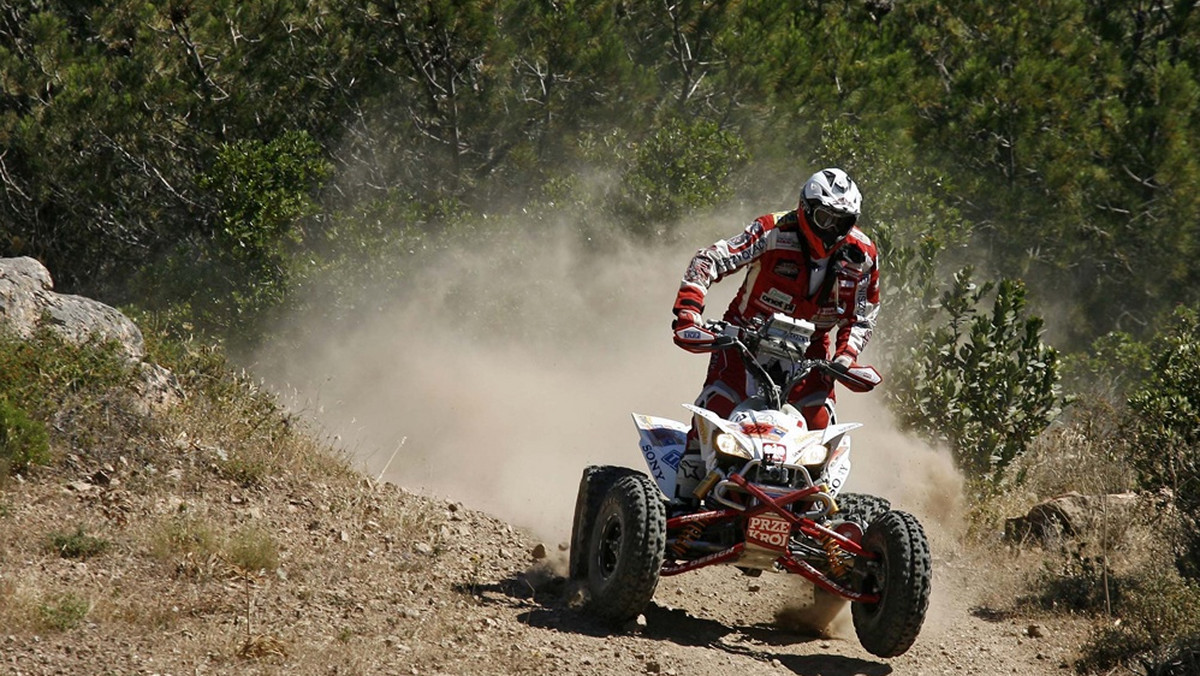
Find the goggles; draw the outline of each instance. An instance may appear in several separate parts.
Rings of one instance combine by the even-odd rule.
[[[812,215],[813,225],[822,230],[843,234],[849,231],[857,221],[857,215],[836,211],[824,205],[820,205],[812,209]]]

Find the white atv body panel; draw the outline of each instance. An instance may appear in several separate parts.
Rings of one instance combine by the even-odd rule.
[[[861,423],[834,424],[822,430],[808,430],[805,421],[799,412],[789,406],[782,411],[745,409],[733,411],[732,420],[725,420],[713,412],[693,405],[683,404],[697,419],[701,451],[707,470],[712,471],[717,465],[716,453],[711,445],[717,433],[731,434],[750,450],[754,459],[770,458],[773,462],[797,465],[801,464],[811,467],[823,464],[823,471],[814,481],[827,484],[831,494],[836,496],[845,484],[851,468],[849,431],[862,427]],[[812,462],[814,451],[819,460]],[[818,445],[824,449],[819,451],[813,447]]]
[[[644,459],[653,478],[664,495],[671,499],[677,498],[677,479],[685,450],[688,425],[671,419],[639,414],[632,414],[639,433],[639,445]],[[697,483],[702,477],[703,468],[693,468],[691,463],[685,463],[684,469],[685,479],[697,474],[691,484]]]

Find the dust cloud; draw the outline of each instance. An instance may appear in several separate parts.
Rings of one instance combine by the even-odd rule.
[[[363,298],[378,310],[368,320],[352,326],[307,326],[303,317],[292,318],[292,326],[319,338],[310,349],[269,352],[258,356],[257,373],[280,392],[291,392],[292,407],[313,416],[368,475],[493,514],[553,542],[567,541],[580,472],[587,464],[615,464],[643,468],[631,412],[687,420],[682,404],[693,400],[705,375],[706,358],[675,348],[670,337],[671,306],[683,271],[696,248],[735,233],[752,215],[742,214],[693,227],[694,236],[682,245],[643,247],[606,245],[604,255],[577,241],[565,225],[444,254],[409,275],[411,292],[399,299]],[[956,501],[958,480],[942,454],[906,440],[891,428],[880,397],[840,393],[839,420],[866,423],[854,436],[854,468],[849,489],[880,494],[926,519],[945,520]],[[719,316],[741,280],[731,278],[713,288],[707,315]],[[886,306],[879,332],[886,332]]]

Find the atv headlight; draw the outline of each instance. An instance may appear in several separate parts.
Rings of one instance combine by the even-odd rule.
[[[733,435],[726,433],[716,435],[715,444],[717,451],[723,454],[748,459],[752,457],[750,451],[742,446],[739,442]]]
[[[798,463],[802,465],[819,465],[825,462],[828,455],[828,450],[824,445],[818,444],[813,444],[801,452],[798,459]]]

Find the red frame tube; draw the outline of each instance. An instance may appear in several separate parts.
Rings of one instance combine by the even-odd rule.
[[[744,543],[737,543],[731,548],[693,560],[682,563],[664,563],[660,572],[660,576],[671,576],[713,565],[725,563],[740,556],[744,549]]]
[[[673,517],[667,521],[668,532],[690,523],[702,521],[711,524],[754,517],[769,512],[779,515],[809,537],[832,539],[842,548],[854,556],[870,560],[875,560],[879,556],[862,548],[860,544],[810,519],[798,517],[785,509],[787,505],[820,492],[820,487],[812,486],[791,492],[776,499],[738,474],[732,474],[729,479],[760,501],[761,505],[749,510],[723,509]],[[855,592],[836,583],[805,561],[795,559],[788,551],[778,557],[777,563],[791,573],[800,575],[827,592],[855,602],[878,603],[880,595]],[[713,565],[722,564],[739,558],[745,549],[745,543],[738,543],[728,549],[682,563],[664,562],[659,575],[671,576]]]
[[[859,544],[832,530],[814,522],[810,519],[798,517],[782,508],[800,499],[821,491],[814,486],[785,495],[777,502],[766,493],[740,475],[734,474],[730,479],[762,502],[760,506],[745,512],[738,512],[748,518],[772,511],[799,527],[803,533],[812,537],[834,539],[844,549],[856,556],[874,560],[878,555],[863,549]]]

